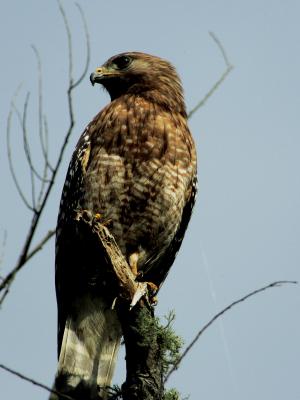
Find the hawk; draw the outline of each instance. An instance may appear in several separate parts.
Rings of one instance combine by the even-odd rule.
[[[179,249],[189,222],[196,195],[196,155],[195,146],[187,124],[187,117],[181,82],[174,68],[169,62],[158,57],[138,52],[127,52],[112,57],[89,76],[92,84],[101,84],[109,93],[112,101],[99,112],[87,126],[80,138],[71,160],[63,189],[57,225],[56,246],[56,288],[58,308],[58,351],[59,361],[55,389],[74,394],[79,387],[88,387],[95,397],[106,398],[105,388],[110,386],[122,333],[116,312],[112,308],[113,295],[103,281],[102,290],[96,273],[91,267],[91,250],[83,234],[74,226],[73,219],[75,210],[87,210],[94,215],[99,215],[105,221],[138,280],[152,282],[159,288],[165,279]]]

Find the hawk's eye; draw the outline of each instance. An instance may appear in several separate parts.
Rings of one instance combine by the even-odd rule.
[[[126,56],[120,56],[113,60],[113,62],[119,70],[120,69],[124,69],[129,66],[129,65],[131,62],[132,61],[130,57]]]

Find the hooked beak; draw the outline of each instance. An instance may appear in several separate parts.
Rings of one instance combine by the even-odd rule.
[[[103,67],[98,67],[90,76],[90,80],[92,85],[94,86],[95,83],[99,83],[101,84],[104,79],[105,79],[108,74],[105,68]]]
[[[90,77],[90,81],[93,86],[94,86],[95,82],[95,77],[96,79],[95,74],[96,73],[91,73]]]

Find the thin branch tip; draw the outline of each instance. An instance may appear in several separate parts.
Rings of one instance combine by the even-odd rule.
[[[69,80],[68,87],[66,92],[68,104],[69,124],[55,164],[52,168],[48,159],[48,128],[47,121],[43,113],[41,91],[42,91],[41,70],[41,65],[38,49],[33,45],[31,46],[37,58],[39,77],[39,123],[40,137],[44,159],[44,169],[41,177],[42,185],[36,200],[35,191],[32,189],[33,198],[35,199],[37,204],[31,204],[27,199],[17,178],[12,157],[12,150],[10,141],[12,118],[17,109],[15,105],[15,100],[21,87],[21,83],[18,87],[12,99],[10,108],[7,119],[7,151],[11,175],[20,197],[25,205],[32,213],[31,223],[18,259],[15,266],[3,279],[0,285],[0,292],[3,292],[0,299],[0,305],[2,304],[18,272],[35,253],[54,235],[54,231],[49,232],[40,243],[31,251],[31,245],[42,214],[44,210],[55,182],[58,171],[62,163],[64,154],[75,124],[73,108],[73,89],[80,84],[87,72],[90,56],[90,41],[86,21],[81,7],[77,6],[80,11],[84,26],[85,32],[87,51],[87,55],[85,67],[81,76],[74,84],[73,73],[73,57],[71,32],[69,23],[61,1],[57,0],[58,6],[63,19],[65,29],[67,34],[69,62]],[[24,132],[24,114],[21,118],[21,113],[19,113],[19,121],[25,137],[24,147],[26,148],[27,156],[27,160],[30,165],[31,173],[37,176],[36,171],[33,167],[26,135]],[[48,180],[47,178],[47,170],[51,172]]]
[[[10,368],[2,364],[0,364],[0,368],[11,374],[16,376],[23,380],[28,382],[45,390],[52,394],[53,394],[57,395],[59,399],[71,400],[75,400],[74,398],[55,390],[29,377],[22,374],[17,371]]]
[[[219,312],[212,317],[198,332],[194,338],[182,353],[177,362],[171,369],[164,380],[164,384],[166,383],[172,373],[177,370],[179,366],[182,361],[199,339],[202,334],[218,319],[222,316],[228,311],[235,306],[243,302],[251,297],[268,289],[275,287],[280,287],[285,284],[298,284],[298,281],[282,280],[280,281],[275,281],[258,289],[257,289],[234,301],[224,308]]]
[[[234,68],[232,64],[230,63],[224,48],[220,41],[217,37],[213,32],[209,32],[210,35],[217,45],[222,55],[226,68],[225,70],[220,77],[211,88],[199,102],[189,111],[188,115],[188,119],[190,119],[194,113],[198,111],[200,108],[204,106],[207,101],[214,93],[218,88],[225,80],[229,74],[233,69]]]
[[[227,54],[224,48],[224,47],[219,39],[215,33],[211,31],[209,31],[209,34],[216,44],[221,52],[222,55],[224,60],[227,67],[231,69],[233,68],[233,66],[229,61]]]
[[[270,287],[280,287],[286,284],[298,284],[298,281],[288,280],[284,280],[282,281],[278,281],[274,282],[274,285],[270,284]]]

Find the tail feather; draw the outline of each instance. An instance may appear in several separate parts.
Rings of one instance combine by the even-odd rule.
[[[111,309],[103,299],[99,297],[95,298],[87,294],[75,303],[71,313],[66,322],[55,382],[55,390],[69,395],[88,393],[91,399],[107,398],[106,387],[111,385],[114,370],[121,338],[121,329],[119,321],[115,311]],[[50,400],[55,400],[56,396],[52,396]]]

